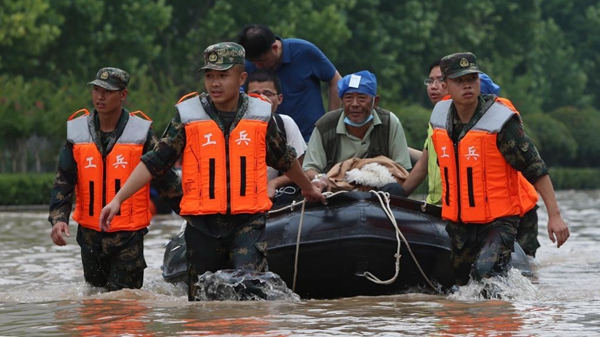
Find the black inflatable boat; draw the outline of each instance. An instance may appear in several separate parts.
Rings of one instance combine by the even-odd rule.
[[[445,229],[445,223],[440,219],[441,208],[409,199],[390,197],[388,203],[375,193],[363,192],[348,192],[330,197],[326,205],[314,203],[306,205],[302,215],[302,205],[288,206],[270,212],[267,223],[268,256],[269,270],[279,275],[301,298],[334,298],[364,295],[384,295],[398,293],[415,287],[445,289],[453,286],[455,279],[449,263],[450,241]],[[167,243],[163,265],[163,278],[169,282],[186,281],[185,244],[182,233]],[[512,258],[513,266],[527,276],[532,276],[532,270],[527,257],[517,243]],[[390,284],[377,283],[364,277],[366,272]],[[399,271],[396,276],[396,256],[400,240],[400,250]],[[388,214],[395,219],[397,230]]]

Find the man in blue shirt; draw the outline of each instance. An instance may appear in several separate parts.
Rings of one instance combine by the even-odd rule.
[[[273,32],[267,27],[262,25],[245,25],[238,36],[238,43],[242,45],[246,52],[245,68],[249,74],[258,68],[266,68],[275,71],[282,83],[284,100],[278,107],[277,112],[292,117],[301,130],[304,140],[308,142],[316,121],[326,112],[322,100],[320,83],[325,81],[328,85],[329,104],[327,112],[340,108],[341,102],[337,95],[337,83],[341,76],[324,53],[313,44],[305,40],[292,38],[284,39],[275,36]]]

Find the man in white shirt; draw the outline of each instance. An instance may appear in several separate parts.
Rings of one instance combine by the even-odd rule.
[[[286,115],[277,114],[275,111],[284,98],[281,92],[281,83],[276,73],[268,69],[258,69],[250,73],[244,86],[248,94],[256,94],[266,96],[272,103],[272,111],[279,130],[281,134],[285,139],[288,146],[294,148],[298,161],[302,164],[304,156],[307,146],[297,125],[292,118]],[[300,190],[289,178],[273,168],[268,167],[268,193],[275,205],[279,205],[291,202],[296,196],[300,196]]]

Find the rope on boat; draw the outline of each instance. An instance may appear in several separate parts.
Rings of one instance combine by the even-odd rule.
[[[303,219],[305,211],[306,199],[304,199],[296,204],[295,200],[291,205],[275,210],[269,211],[269,214],[279,212],[283,210],[288,209],[293,210],[297,204],[302,204],[302,210],[301,208],[300,218],[297,237],[295,257],[294,266],[294,272],[292,290],[294,293],[295,291],[297,276],[298,266],[299,248]],[[323,194],[325,198],[329,198],[341,193],[346,193],[346,191],[340,191],[335,193],[329,192],[324,192]]]
[[[370,192],[374,194],[379,200],[383,210],[390,220],[396,231],[396,237],[398,244],[396,254],[394,255],[396,259],[395,266],[395,275],[388,280],[382,281],[371,273],[367,271],[362,274],[357,274],[358,276],[362,276],[377,284],[385,284],[385,285],[393,283],[396,279],[399,273],[400,267],[400,250],[402,241],[406,244],[408,250],[415,264],[426,281],[431,288],[439,293],[441,291],[436,287],[435,287],[429,278],[425,274],[411,249],[410,245],[399,228],[390,206],[390,202],[389,193],[387,192],[371,190]],[[403,240],[400,240],[400,236]]]
[[[394,217],[389,205],[389,193],[380,191],[371,190],[370,192],[374,194],[379,200],[385,214],[387,215],[395,229],[396,236],[397,242],[397,250],[394,256],[396,260],[395,263],[395,273],[393,277],[385,281],[383,281],[378,278],[371,273],[366,271],[362,274],[356,274],[357,276],[361,276],[377,284],[382,284],[387,285],[392,283],[396,280],[400,270],[400,260],[401,256],[400,252],[402,240],[401,242],[400,237],[401,235],[405,242],[407,242],[400,230]],[[409,250],[410,253],[410,247]]]
[[[394,256],[396,258],[395,265],[395,275],[388,280],[382,281],[374,275],[367,271],[362,274],[357,274],[357,276],[362,276],[375,283],[387,285],[392,283],[397,279],[400,269],[400,260],[401,256],[400,252],[402,240],[406,244],[407,249],[420,272],[430,287],[439,293],[440,291],[425,274],[411,249],[410,245],[402,233],[397,224],[396,220],[390,207],[390,196],[388,192],[370,190],[379,200],[383,210],[390,220],[395,229],[397,242],[397,250]],[[306,199],[298,202],[294,201],[290,205],[274,210],[269,211],[269,214],[283,211],[289,209],[293,211],[297,205],[302,205],[297,237],[295,257],[293,282],[292,291],[295,292],[298,269],[299,248],[304,214],[305,210]],[[339,191],[334,193],[328,192],[323,193],[326,199],[342,193],[346,193],[349,191]]]
[[[297,236],[297,239],[294,266],[294,273],[292,291],[295,292],[297,276],[298,267],[299,247],[302,226],[306,203],[304,202],[303,201],[302,206]]]

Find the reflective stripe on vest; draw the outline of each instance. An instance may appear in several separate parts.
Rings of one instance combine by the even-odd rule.
[[[452,101],[443,101],[436,104],[430,120],[433,130],[433,140],[439,163],[442,183],[442,218],[456,222],[461,221],[467,223],[488,223],[500,217],[515,215],[522,215],[534,206],[524,195],[530,196],[531,192],[525,189],[518,171],[514,170],[506,161],[497,147],[497,135],[507,121],[517,112],[498,102],[494,103],[481,118],[455,147],[447,131],[452,127],[449,118],[449,109]]]
[[[130,114],[129,118],[123,132],[108,155],[104,159],[98,149],[89,130],[87,118],[93,118],[89,113],[67,122],[67,140],[73,144],[73,155],[77,164],[76,205],[73,217],[81,226],[99,231],[99,214],[105,203],[110,202],[140,161],[149,130],[152,122]],[[135,231],[146,227],[150,224],[151,214],[149,208],[150,199],[149,184],[147,184],[132,196],[122,203],[120,211],[112,220],[110,232],[121,231]]]
[[[270,104],[259,99],[249,97],[248,110],[226,139],[218,124],[213,121],[203,107],[199,95],[176,104],[186,133],[186,143],[183,154],[182,167],[182,185],[184,195],[181,204],[181,215],[232,214],[251,214],[268,211],[271,207],[272,203],[268,196],[267,187],[266,143],[267,126],[272,117]]]

